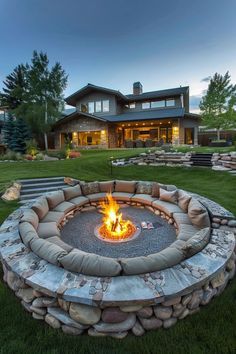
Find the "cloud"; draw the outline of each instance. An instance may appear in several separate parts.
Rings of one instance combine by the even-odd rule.
[[[200,81],[202,82],[206,82],[207,83],[211,80],[211,76],[209,76],[204,78]]]

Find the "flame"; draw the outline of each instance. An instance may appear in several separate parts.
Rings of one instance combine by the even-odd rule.
[[[123,220],[122,215],[119,211],[119,205],[113,198],[111,193],[107,193],[105,201],[100,202],[101,211],[104,215],[103,219],[103,223],[99,230],[100,235],[104,238],[109,239],[116,240],[120,240],[128,238],[135,232],[136,228],[130,220]]]

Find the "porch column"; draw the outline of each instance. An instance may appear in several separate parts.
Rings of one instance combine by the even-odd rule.
[[[198,145],[198,127],[194,127],[194,145]]]

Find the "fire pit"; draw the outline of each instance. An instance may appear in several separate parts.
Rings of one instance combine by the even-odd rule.
[[[101,212],[104,216],[103,219],[103,223],[96,226],[94,232],[96,237],[104,241],[116,243],[117,242],[126,242],[136,237],[140,234],[140,228],[134,224],[131,220],[124,220],[121,212],[120,211],[120,207],[118,203],[113,199],[112,194],[106,194],[106,199],[100,203]]]

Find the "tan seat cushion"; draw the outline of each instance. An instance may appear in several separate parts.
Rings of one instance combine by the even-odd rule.
[[[42,219],[43,219],[48,212],[49,210],[49,208],[47,200],[45,197],[40,197],[42,198],[37,199],[37,201],[33,204],[31,208],[33,209],[38,216],[40,221]]]
[[[152,203],[152,205],[153,207],[158,209],[160,210],[169,216],[172,217],[174,213],[182,213],[182,211],[178,205],[171,203],[159,200],[157,200]]]
[[[100,192],[100,188],[99,183],[95,181],[96,182],[81,183],[81,186],[83,194],[87,196],[89,194],[101,193]]]
[[[112,195],[114,199],[122,201],[131,201],[131,197],[134,195],[132,193],[120,192],[113,192]]]
[[[38,234],[32,224],[28,222],[21,222],[19,225],[19,232],[23,243],[28,247],[30,247],[30,241],[34,239],[38,239],[39,238]]]
[[[189,203],[188,208],[188,215],[190,219],[192,224],[200,228],[210,227],[210,219],[207,211],[205,207],[198,201],[194,198],[192,198]]]
[[[61,189],[60,191],[58,191],[51,193],[47,195],[47,199],[49,207],[50,210],[54,209],[54,208],[65,200],[64,193]]]
[[[159,198],[160,194],[160,184],[156,182],[153,182],[152,187],[152,191],[151,196],[155,198]]]
[[[59,263],[60,258],[67,255],[67,253],[64,249],[57,245],[47,241],[48,240],[40,239],[41,238],[35,240],[30,241],[30,247],[33,252],[41,258],[55,265],[60,265],[60,261]]]
[[[208,244],[210,236],[210,228],[208,227],[198,231],[195,235],[190,238],[183,247],[182,249],[185,254],[186,257],[190,257],[199,252]]]
[[[188,212],[188,206],[190,201],[192,197],[184,191],[182,190],[178,190],[178,204],[181,209],[186,213]]]
[[[36,214],[34,210],[30,209],[26,209],[25,211],[24,209],[23,216],[21,218],[21,222],[27,222],[31,223],[31,224],[37,231],[37,229],[39,223],[39,219],[37,214]]]
[[[51,211],[49,211],[45,217],[41,220],[42,223],[47,222],[56,222],[58,226],[61,223],[64,218],[65,217],[63,212]]]
[[[73,203],[66,201],[65,201],[61,203],[54,208],[53,211],[64,212],[62,213],[66,214],[75,208],[75,205]]]
[[[177,238],[180,240],[187,241],[199,231],[199,228],[191,224],[185,224],[183,223],[179,225],[179,228],[177,234]]]
[[[136,181],[130,181],[116,180],[115,183],[115,192],[121,192],[134,194],[136,189]]]
[[[159,199],[162,201],[168,202],[170,203],[177,204],[178,198],[178,190],[171,191],[167,191],[161,188],[160,189],[160,195]]]
[[[60,236],[60,232],[57,226],[57,223],[55,222],[43,222],[39,223],[37,231],[39,237],[45,239],[46,239],[53,236]]]
[[[101,181],[103,182],[99,182],[100,192],[105,193],[112,193],[114,190],[114,181]]]
[[[139,181],[138,183],[137,181],[136,188],[136,194],[146,194],[150,195],[152,194],[153,182],[151,182]]]
[[[78,197],[70,199],[69,201],[74,204],[78,207],[83,205],[89,202],[89,199],[87,197],[83,196],[78,196]]]
[[[87,253],[77,249],[73,249],[68,255],[61,258],[60,262],[65,269],[72,271],[81,273],[86,275],[103,276],[114,276],[119,275],[121,271],[121,267],[118,261],[114,259],[100,256],[95,254]]]
[[[151,196],[152,195],[144,194],[135,194],[131,197],[131,201],[134,202],[141,203],[147,205],[152,205],[152,201],[153,202],[158,199]]]
[[[60,237],[56,236],[55,236],[48,238],[47,241],[52,243],[60,247],[65,250],[65,251],[69,253],[70,252],[73,250],[73,247],[61,240]]]
[[[173,217],[177,225],[178,229],[181,227],[179,226],[183,224],[192,225],[191,221],[188,215],[188,214],[183,212],[181,208],[180,210],[182,211],[180,212],[175,213],[174,212]]]
[[[101,193],[89,194],[88,193],[87,198],[89,198],[90,202],[94,202],[99,200],[102,199],[104,200],[106,198],[106,194],[108,193],[103,192],[99,192]]]
[[[65,198],[66,201],[71,200],[69,199],[75,198],[82,195],[82,191],[80,186],[78,183],[76,186],[72,187],[64,188],[63,190]]]

